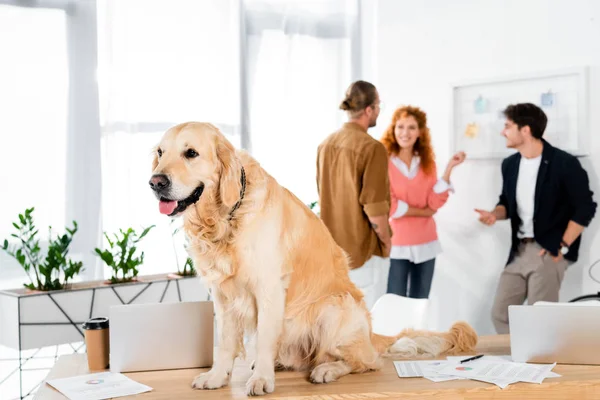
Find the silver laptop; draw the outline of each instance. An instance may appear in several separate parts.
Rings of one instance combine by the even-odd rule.
[[[212,302],[191,302],[127,305],[111,307],[109,312],[110,360],[110,372],[126,372],[208,367],[212,366],[213,356],[214,309]]]
[[[522,362],[576,364],[585,364],[600,365],[600,306],[592,306],[574,303],[549,303],[530,306],[509,306],[509,315],[511,350],[513,362]]]

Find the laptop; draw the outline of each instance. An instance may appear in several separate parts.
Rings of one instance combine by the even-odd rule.
[[[514,362],[581,364],[600,365],[600,306],[589,306],[592,304],[562,303],[543,303],[531,306],[527,305],[509,306],[510,337],[512,358]]]
[[[109,312],[110,360],[110,372],[127,372],[210,367],[213,362],[213,354],[214,312],[213,303],[209,301],[193,302],[123,305],[111,307]]]

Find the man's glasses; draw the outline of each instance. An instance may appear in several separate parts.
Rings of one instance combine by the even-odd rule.
[[[378,107],[381,111],[382,110],[385,108],[385,103],[381,102],[380,102],[376,104],[373,104],[371,107],[375,109],[376,108]]]

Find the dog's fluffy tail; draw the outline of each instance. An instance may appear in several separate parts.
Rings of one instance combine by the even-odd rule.
[[[477,335],[473,328],[465,322],[456,322],[448,332],[418,331],[411,329],[404,330],[399,334],[395,336],[385,336],[376,334],[372,334],[371,339],[374,346],[380,354],[389,353],[403,357],[414,357],[418,355],[423,355],[436,356],[440,354],[455,354],[465,352],[473,352],[477,343]]]

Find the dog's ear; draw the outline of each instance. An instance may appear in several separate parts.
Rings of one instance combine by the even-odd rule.
[[[230,143],[225,140],[220,140],[217,144],[217,156],[221,164],[221,170],[219,186],[221,201],[226,207],[233,207],[238,200],[239,200],[241,188],[241,162],[236,156],[234,147]]]

